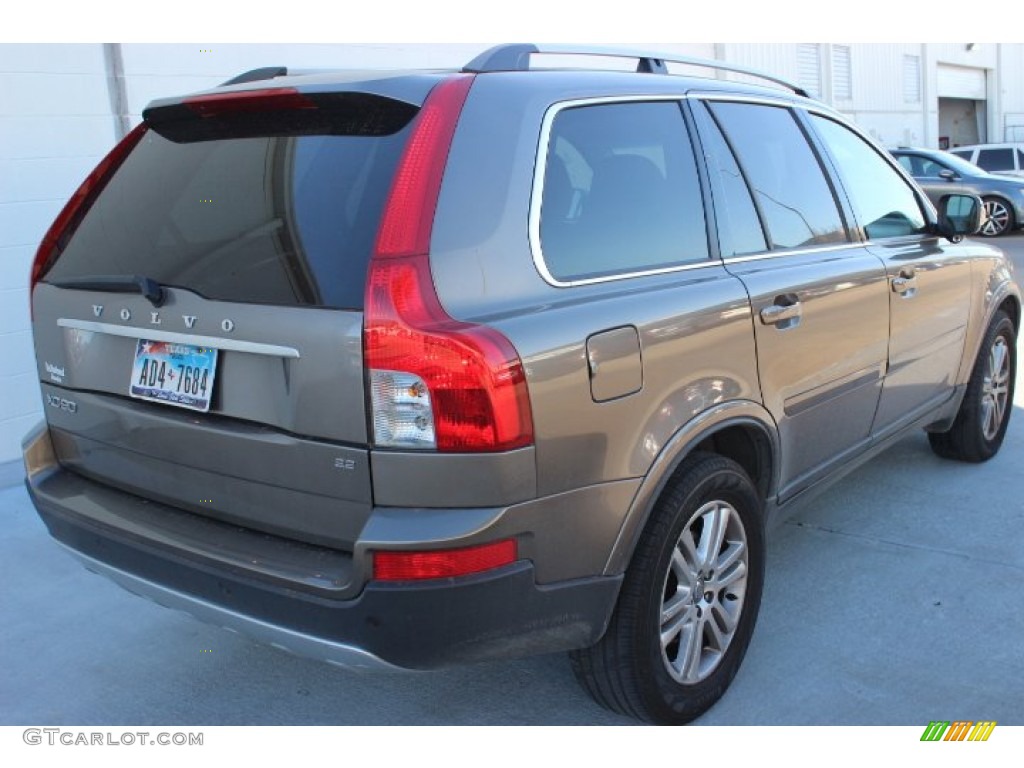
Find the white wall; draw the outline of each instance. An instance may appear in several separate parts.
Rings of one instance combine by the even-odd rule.
[[[904,55],[921,56],[920,44],[853,44],[851,48],[853,92],[853,100],[835,105],[885,147],[910,146],[924,146],[928,141],[926,134],[929,102],[923,92],[921,101],[912,103],[905,101],[903,75]],[[923,58],[920,63],[923,71],[925,64]]]
[[[997,73],[997,86],[999,91],[1001,120],[997,120],[996,133],[992,136],[993,141],[1004,141],[1004,132],[1007,125],[1024,126],[1024,79],[1021,75],[1024,71],[1024,45],[1002,45],[999,52],[999,65]]]

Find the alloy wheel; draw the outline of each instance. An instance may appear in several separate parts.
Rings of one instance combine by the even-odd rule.
[[[989,351],[986,373],[983,381],[980,405],[981,411],[982,432],[986,440],[993,440],[1002,424],[1008,403],[1010,364],[1010,355],[1005,337],[1001,335],[996,337]]]
[[[986,220],[981,230],[981,234],[992,237],[1000,235],[1006,230],[1009,225],[1010,219],[1010,213],[1007,207],[1001,202],[997,200],[985,200],[984,205]]]
[[[664,585],[660,617],[660,641],[663,661],[671,677],[680,683],[693,684],[706,679],[720,663],[736,631],[743,608],[748,570],[748,550],[745,531],[740,516],[732,506],[722,501],[711,501],[700,507],[685,525],[673,551]]]

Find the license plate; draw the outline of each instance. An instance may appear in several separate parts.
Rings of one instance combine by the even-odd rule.
[[[137,345],[131,378],[130,395],[140,399],[161,402],[204,412],[208,411],[213,390],[218,350],[214,348],[140,339]]]

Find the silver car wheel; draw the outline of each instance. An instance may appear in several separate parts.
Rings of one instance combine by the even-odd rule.
[[[698,509],[684,527],[674,549],[664,584],[660,618],[660,641],[663,661],[671,677],[679,683],[694,684],[706,679],[719,665],[736,631],[743,608],[748,569],[748,549],[745,530],[740,516],[732,506],[722,501],[711,501]]]
[[[1010,357],[1006,339],[1002,336],[997,336],[989,350],[986,374],[983,381],[981,403],[980,401],[982,430],[985,440],[994,439],[1002,424],[1008,403],[1010,364]]]
[[[981,234],[992,237],[1002,235],[1010,225],[1011,215],[1009,210],[1000,200],[990,199],[984,201],[984,207],[986,216],[986,220],[981,229]]]

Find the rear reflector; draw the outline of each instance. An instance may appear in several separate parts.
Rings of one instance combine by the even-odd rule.
[[[139,143],[147,129],[146,123],[140,123],[119,142],[100,162],[71,197],[42,239],[33,263],[30,278],[30,294],[35,285],[43,276],[66,245],[83,218],[99,194],[133,148]]]
[[[486,571],[513,563],[517,558],[517,546],[514,538],[484,545],[457,549],[430,551],[379,551],[373,553],[373,579],[381,581],[407,581],[455,577]]]
[[[184,99],[182,103],[195,113],[203,117],[208,117],[226,113],[247,112],[269,112],[281,110],[304,109],[316,109],[316,104],[293,88],[273,88],[231,92],[205,94]]]

